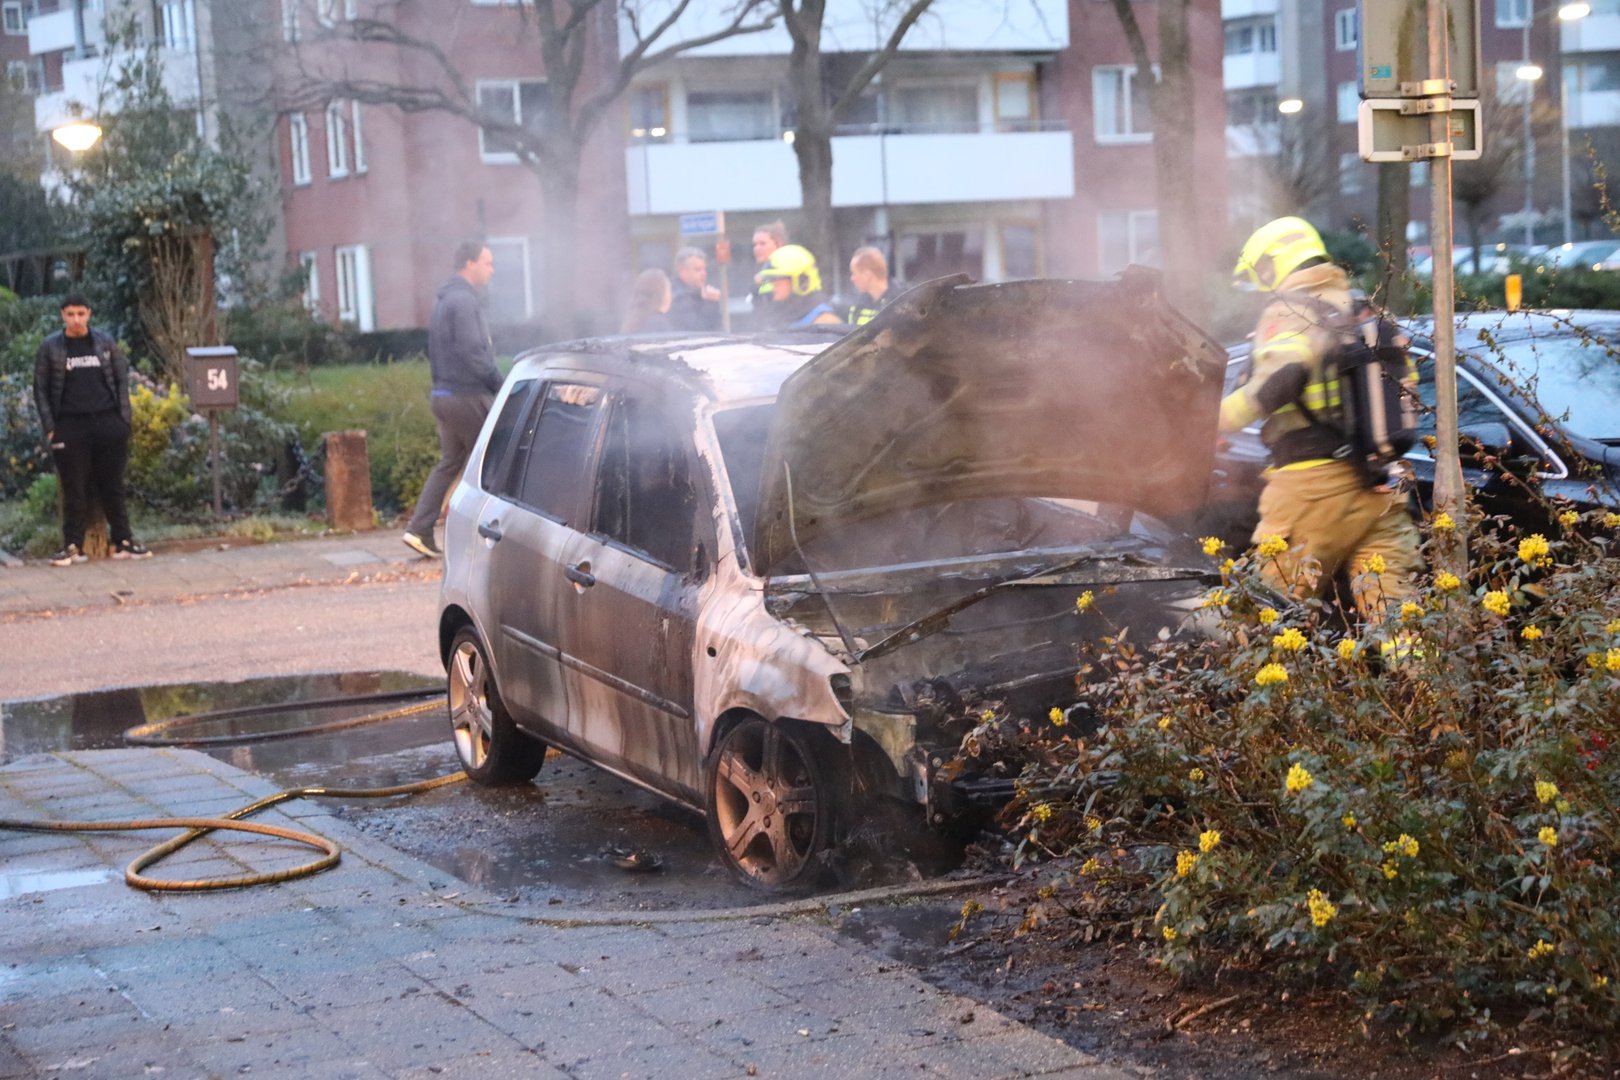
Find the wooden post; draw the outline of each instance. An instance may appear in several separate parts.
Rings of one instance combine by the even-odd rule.
[[[371,530],[375,527],[365,430],[349,430],[325,435],[327,523],[331,528],[358,532]]]

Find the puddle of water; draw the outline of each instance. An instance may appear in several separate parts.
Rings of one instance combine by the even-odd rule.
[[[402,672],[364,672],[251,679],[239,682],[212,682],[136,688],[0,703],[0,765],[33,753],[122,747],[122,732],[136,725],[217,710],[359,694],[441,687],[443,681]],[[398,703],[283,713],[226,721],[187,733],[201,735],[289,729],[395,707]],[[285,743],[223,749],[215,755],[247,769],[256,769],[256,760],[310,760],[310,749],[297,740],[298,748]],[[250,763],[242,766],[236,750],[246,750]],[[433,725],[434,738],[443,738],[442,725]]]
[[[20,895],[80,887],[101,883],[121,876],[118,871],[107,868],[85,870],[0,873],[0,900],[9,899]]]

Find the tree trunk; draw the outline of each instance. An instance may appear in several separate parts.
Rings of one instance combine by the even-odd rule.
[[[796,133],[794,149],[798,162],[801,185],[803,217],[798,240],[814,254],[821,270],[824,286],[830,287],[838,266],[831,196],[832,174],[832,153],[830,135],[823,133],[811,133],[801,127]]]
[[[805,5],[799,17],[800,32],[794,34],[789,59],[789,71],[795,111],[793,148],[798,162],[801,188],[802,221],[795,239],[810,250],[823,270],[824,282],[835,255],[831,189],[832,181],[832,158],[831,141],[835,122],[827,100],[820,46],[822,16],[818,5]]]
[[[1201,321],[1208,312],[1201,270],[1200,222],[1193,152],[1195,141],[1194,95],[1190,67],[1189,0],[1159,0],[1159,57],[1160,75],[1153,94],[1153,141],[1159,221],[1159,237],[1168,296],[1193,321]]]
[[[1377,246],[1383,294],[1381,304],[1384,309],[1395,315],[1407,315],[1409,306],[1408,257],[1406,231],[1410,216],[1410,164],[1385,162],[1378,166],[1377,216],[1375,242]]]

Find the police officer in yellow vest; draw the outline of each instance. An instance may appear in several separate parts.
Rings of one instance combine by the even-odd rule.
[[[893,297],[895,290],[889,276],[888,264],[882,252],[875,247],[863,246],[853,253],[849,266],[850,280],[856,291],[855,303],[850,304],[845,320],[851,326],[863,325],[872,320]]]
[[[1361,465],[1334,455],[1344,443],[1343,435],[1315,418],[1338,407],[1339,386],[1323,366],[1342,338],[1324,304],[1350,314],[1353,304],[1346,273],[1331,262],[1317,230],[1301,218],[1283,217],[1260,227],[1245,244],[1234,272],[1235,287],[1272,294],[1260,317],[1253,340],[1252,368],[1246,381],[1221,401],[1220,430],[1231,433],[1263,417],[1262,440],[1271,452],[1272,464],[1266,471],[1254,543],[1280,536],[1289,550],[1265,562],[1263,573],[1280,589],[1300,598],[1324,592],[1340,568],[1348,569],[1361,617],[1372,620],[1413,593],[1412,578],[1420,564],[1418,532],[1406,509],[1405,495],[1395,486],[1369,477]]]

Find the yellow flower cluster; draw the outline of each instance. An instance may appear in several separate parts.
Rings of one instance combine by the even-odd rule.
[[[1573,510],[1567,510],[1559,514],[1558,519],[1560,525],[1567,528],[1576,525],[1580,518],[1580,514]]]
[[[981,712],[981,721],[987,723],[991,722],[996,718],[993,710],[986,709]]]
[[[1296,762],[1290,768],[1285,779],[1286,790],[1290,793],[1297,793],[1311,786],[1314,782],[1314,776],[1301,764]]]
[[[1236,560],[1229,557],[1222,562],[1220,569],[1223,575],[1230,575],[1236,566]]]
[[[1443,591],[1451,591],[1460,587],[1461,581],[1458,576],[1448,571],[1443,571],[1436,575],[1434,582],[1436,589]]]
[[[1275,623],[1279,619],[1279,614],[1275,609],[1268,606],[1261,609],[1257,616],[1260,623],[1265,626],[1269,626]]]
[[[979,900],[971,899],[964,902],[961,908],[960,913],[962,919],[967,919],[983,912],[984,908],[983,904]]]
[[[1381,869],[1386,879],[1391,880],[1395,879],[1399,874],[1396,864],[1392,861],[1385,861],[1382,865]]]
[[[1613,528],[1620,527],[1620,514],[1610,512],[1605,514],[1603,521],[1604,527]]]
[[[1219,538],[1212,536],[1206,536],[1199,539],[1204,555],[1213,557],[1218,554],[1224,546],[1223,542]]]
[[[1559,789],[1555,783],[1538,779],[1535,783],[1535,792],[1539,803],[1546,804],[1554,801],[1559,796]]]
[[[1304,648],[1308,643],[1307,639],[1298,629],[1290,627],[1271,638],[1273,647],[1283,651],[1296,652]]]
[[[1052,707],[1049,711],[1048,718],[1050,723],[1054,726],[1060,727],[1065,725],[1067,721],[1066,714],[1060,709],[1056,707]]]
[[[1042,900],[1051,899],[1056,895],[1058,890],[1056,886],[1052,884],[1047,884],[1040,887],[1037,891],[1037,897]]]
[[[1442,512],[1435,515],[1431,522],[1431,529],[1435,532],[1447,532],[1454,531],[1456,527],[1454,519],[1447,513]]]
[[[1360,569],[1363,574],[1383,575],[1387,569],[1386,561],[1381,554],[1374,554],[1367,557],[1363,562]]]
[[[1177,939],[1178,934],[1174,927],[1166,926],[1162,930],[1162,935],[1165,941],[1169,942],[1173,942]]]
[[[1353,813],[1346,813],[1341,819],[1341,823],[1347,831],[1353,831],[1357,825],[1357,819]]]
[[[1609,983],[1609,977],[1600,975],[1594,977],[1592,981],[1592,985],[1594,989],[1599,990],[1605,989]]]
[[[1260,668],[1255,675],[1254,681],[1257,686],[1263,687],[1285,683],[1289,680],[1287,670],[1281,664],[1269,663]]]
[[[1506,592],[1502,590],[1494,590],[1486,592],[1480,603],[1487,610],[1499,616],[1506,616],[1510,609],[1510,601]]]
[[[1228,590],[1221,588],[1215,588],[1202,599],[1200,607],[1207,608],[1225,606],[1229,598]]]
[[[1530,641],[1534,641],[1538,640],[1544,636],[1544,632],[1536,626],[1530,625],[1521,629],[1520,635],[1523,640]]]
[[[1089,875],[1097,872],[1100,868],[1100,862],[1094,857],[1087,859],[1081,866],[1080,871],[1082,875]]]
[[[1091,609],[1094,603],[1094,595],[1092,591],[1088,590],[1082,593],[1076,600],[1076,607],[1079,612],[1083,613]]]
[[[1550,545],[1546,538],[1541,534],[1537,533],[1521,541],[1518,546],[1518,555],[1521,561],[1536,566],[1551,566]]]
[[[1031,806],[1030,815],[1037,823],[1043,823],[1049,820],[1053,815],[1053,807],[1048,803],[1042,802]]]
[[[1307,895],[1307,902],[1313,925],[1319,928],[1324,926],[1336,916],[1338,910],[1336,906],[1329,901],[1321,890],[1311,889]]]
[[[1188,780],[1195,783],[1203,781],[1206,776],[1205,772],[1201,768],[1195,767],[1188,772]]]
[[[1185,877],[1192,873],[1196,868],[1200,858],[1199,854],[1191,851],[1182,851],[1177,854],[1176,872],[1178,877]]]
[[[1604,667],[1610,672],[1615,672],[1620,671],[1620,648],[1611,648],[1607,650],[1604,659]]]
[[[1419,854],[1420,846],[1418,842],[1408,834],[1403,833],[1397,839],[1383,843],[1383,851],[1387,854],[1399,854],[1408,858],[1414,858]]]
[[[1201,852],[1208,853],[1212,851],[1221,843],[1222,835],[1218,830],[1207,830],[1200,833],[1199,846]]]
[[[1605,631],[1610,634],[1615,634],[1620,633],[1620,619],[1615,619],[1608,622],[1605,627]]]
[[[1415,602],[1407,601],[1402,603],[1400,610],[1400,617],[1404,620],[1409,620],[1419,618],[1423,613],[1423,609],[1421,605]]]
[[[1088,815],[1084,820],[1084,824],[1089,831],[1096,832],[1101,830],[1103,823],[1098,817]]]
[[[1556,847],[1558,843],[1558,834],[1556,829],[1550,826],[1543,826],[1538,833],[1538,839],[1542,845],[1548,848]]]
[[[1261,559],[1274,559],[1288,551],[1288,542],[1280,536],[1272,535],[1263,538],[1257,547],[1257,553]]]
[[[1553,943],[1543,939],[1538,941],[1527,950],[1527,959],[1536,960],[1556,952],[1556,947]]]
[[[1346,637],[1340,640],[1336,648],[1337,653],[1340,658],[1347,661],[1353,658],[1357,651],[1357,643],[1354,639]]]
[[[1162,731],[1166,731],[1172,726],[1172,718],[1167,715],[1157,721],[1158,728]]]

